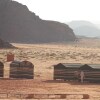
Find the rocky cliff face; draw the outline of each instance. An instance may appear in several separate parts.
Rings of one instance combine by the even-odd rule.
[[[42,43],[55,42],[70,41],[74,41],[76,38],[74,34],[72,29],[68,27],[68,25],[54,21],[48,21],[40,19],[40,18],[33,13],[29,11],[27,7],[26,6],[14,1],[8,0],[0,0],[0,36],[1,38],[10,42],[16,42],[33,43]]]
[[[0,48],[14,48],[14,46],[9,43],[4,41],[1,39],[0,40]]]

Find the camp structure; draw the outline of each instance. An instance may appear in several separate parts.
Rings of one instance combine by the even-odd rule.
[[[22,62],[18,61],[12,61],[10,64],[10,78],[20,78],[20,77],[19,73],[21,68],[20,67],[20,63]]]
[[[91,70],[92,70],[92,68],[86,64],[76,63],[60,63],[56,65],[54,65],[54,79],[58,79],[71,80],[80,80],[80,73],[81,71],[88,72]]]
[[[100,64],[85,64],[84,66],[89,68],[89,67],[91,68],[87,70],[83,70],[84,72],[85,77],[84,78],[85,81],[96,82],[100,82]]]
[[[0,60],[0,78],[3,77],[4,71],[4,65]]]
[[[34,77],[34,66],[31,62],[27,61],[21,61],[23,62],[17,61],[13,61],[12,63],[11,61],[10,68],[10,78],[14,78],[25,79],[33,79]]]
[[[70,80],[74,80],[78,79],[79,71],[80,66],[82,66],[82,64],[78,63],[60,63],[56,65],[54,65],[54,80],[59,79]]]
[[[54,80],[58,79],[69,80],[80,80],[81,75],[80,77],[80,74],[82,70],[84,73],[84,81],[91,81],[96,82],[94,81],[100,82],[100,64],[88,64],[74,63],[60,63],[56,65],[54,65]]]

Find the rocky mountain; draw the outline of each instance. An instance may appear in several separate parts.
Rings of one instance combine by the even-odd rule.
[[[55,42],[70,41],[74,41],[76,38],[74,33],[72,29],[67,25],[66,24],[54,21],[48,21],[40,19],[39,17],[35,15],[35,13],[29,11],[27,7],[26,6],[19,3],[15,1],[9,0],[0,0],[0,36],[1,38],[10,42],[33,43],[42,43]]]
[[[75,29],[74,28],[74,32],[80,35],[81,35],[89,37],[96,37],[100,36],[100,30],[98,28],[89,26],[81,26],[79,27]]]
[[[74,21],[72,21],[68,23],[67,24],[73,29],[75,29],[82,26],[89,26],[94,27],[96,26],[92,23],[88,21],[78,20]]]
[[[9,43],[4,41],[1,39],[0,40],[0,48],[16,48],[14,46]]]
[[[76,35],[84,36],[91,37],[96,37],[100,36],[100,29],[94,24],[90,22],[86,21],[73,21],[69,23],[68,24],[73,30]]]

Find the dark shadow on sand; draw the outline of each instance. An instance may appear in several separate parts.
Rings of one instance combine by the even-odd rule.
[[[74,81],[70,80],[71,81],[65,80],[67,81],[61,80],[45,80],[47,81],[43,81],[41,82],[50,83],[67,83],[73,85],[100,85],[100,82],[90,82],[86,81],[82,83],[78,81]]]

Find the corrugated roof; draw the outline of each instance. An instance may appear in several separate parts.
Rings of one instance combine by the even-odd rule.
[[[62,64],[62,67],[69,68],[86,68],[87,65],[87,68],[96,69],[100,69],[100,64],[87,64],[75,63],[60,63],[56,65],[56,67],[60,65],[60,68]]]
[[[83,65],[80,63],[62,63],[65,67],[75,68],[79,68]]]
[[[95,69],[100,69],[100,64],[89,64],[87,65]]]

